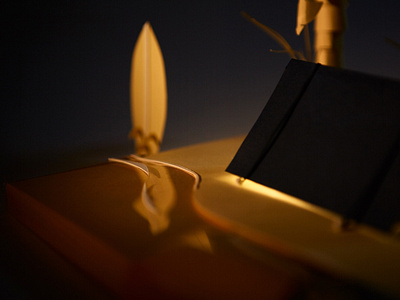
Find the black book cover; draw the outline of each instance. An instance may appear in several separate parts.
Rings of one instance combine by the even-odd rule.
[[[336,212],[346,217],[361,221],[387,231],[400,217],[400,83],[396,81],[355,72],[302,61],[291,60],[277,86],[258,119],[228,167],[227,171],[270,187]]]

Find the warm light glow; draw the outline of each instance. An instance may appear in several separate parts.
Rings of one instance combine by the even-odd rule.
[[[130,90],[131,96],[131,115],[133,126],[130,136],[135,139],[135,143],[136,153],[146,155],[158,152],[163,138],[164,131],[167,113],[167,89],[165,67],[161,49],[150,23],[146,21],[136,43],[132,57],[131,82]]]
[[[142,197],[134,201],[132,205],[134,209],[144,218],[149,222],[150,230],[152,234],[156,235],[161,233],[168,229],[170,222],[170,213],[176,204],[176,193],[174,185],[169,175],[168,170],[164,167],[158,167],[155,171],[154,167],[148,166],[150,173],[149,177],[142,189]]]
[[[199,229],[192,232],[181,237],[183,243],[193,248],[201,250],[210,253],[214,252],[213,251],[211,243],[207,234],[204,230]]]
[[[314,205],[298,198],[289,195],[272,188],[262,185],[248,179],[243,180],[243,179],[237,176],[228,173],[224,173],[216,178],[218,180],[233,186],[238,187],[249,190],[255,193],[260,194],[266,197],[270,198],[290,204],[307,210],[331,219],[340,222],[341,218],[340,216],[328,210]]]

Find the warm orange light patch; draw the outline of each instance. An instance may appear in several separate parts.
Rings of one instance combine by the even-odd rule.
[[[324,217],[337,219],[337,215],[327,210],[306,202],[300,199],[289,195],[272,188],[259,184],[251,180],[247,179],[244,180],[234,175],[227,173],[221,175],[216,178],[217,180],[221,181],[237,188],[239,187],[264,196],[270,198],[284,202],[302,208],[320,215],[323,215]]]

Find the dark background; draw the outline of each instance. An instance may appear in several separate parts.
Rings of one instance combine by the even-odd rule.
[[[132,50],[142,26],[147,20],[151,22],[163,52],[166,68],[169,99],[168,114],[163,150],[187,145],[247,133],[271,94],[289,60],[286,54],[270,53],[269,49],[281,49],[272,39],[241,16],[240,12],[245,11],[263,23],[277,30],[297,49],[303,49],[303,39],[295,34],[297,7],[297,1],[228,0],[224,1],[208,0],[198,1],[176,0],[116,1],[7,1],[2,5],[1,48],[2,71],[0,136],[1,140],[1,182],[11,181],[79,167],[105,161],[107,157],[133,153],[133,142],[127,138],[131,127],[129,100],[129,81]],[[384,1],[352,1],[348,7],[348,29],[345,35],[345,68],[400,79],[400,50],[384,41],[386,36],[400,43],[400,0]]]

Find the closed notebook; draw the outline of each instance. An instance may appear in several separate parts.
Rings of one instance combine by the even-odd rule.
[[[296,60],[291,60],[271,97],[251,130],[228,167],[227,171],[336,212],[348,218],[363,222],[387,231],[400,219],[400,85],[397,81]]]

